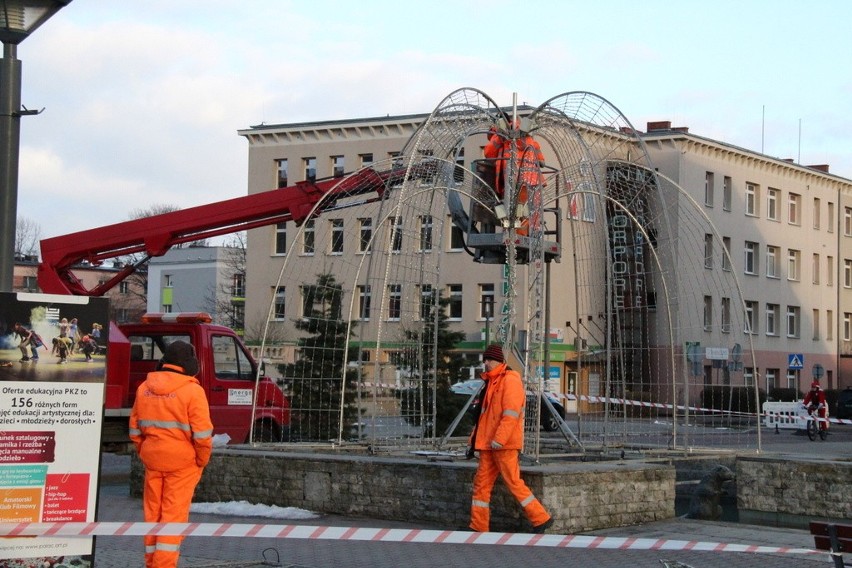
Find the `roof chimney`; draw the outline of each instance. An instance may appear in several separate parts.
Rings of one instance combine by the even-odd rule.
[[[813,169],[826,173],[829,173],[829,165],[827,164],[821,164],[817,165],[809,165],[806,167]]]
[[[671,130],[671,121],[655,121],[653,122],[647,122],[647,132],[666,130]]]

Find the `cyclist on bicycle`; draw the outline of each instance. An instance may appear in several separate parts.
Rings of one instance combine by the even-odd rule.
[[[828,417],[828,410],[825,393],[821,388],[818,381],[813,381],[810,390],[805,396],[803,402],[809,413],[816,412],[816,415],[821,419],[817,421],[820,430],[827,430],[829,426]]]

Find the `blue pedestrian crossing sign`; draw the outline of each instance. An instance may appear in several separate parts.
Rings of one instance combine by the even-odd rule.
[[[788,354],[788,369],[799,369],[799,370],[803,369],[804,358],[802,354]]]

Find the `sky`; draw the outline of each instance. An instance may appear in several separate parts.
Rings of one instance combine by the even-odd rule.
[[[852,1],[718,0],[713,2],[529,0],[523,3],[498,0],[369,1],[211,0],[73,0],[17,47],[23,69],[22,104],[43,114],[22,117],[17,216],[33,221],[45,238],[125,221],[135,212],[163,204],[187,208],[247,194],[248,142],[236,132],[257,125],[432,112],[449,93],[461,88],[477,88],[502,105],[511,105],[514,92],[520,102],[536,106],[567,91],[588,91],[608,100],[640,131],[648,121],[667,120],[702,136],[805,164],[830,164],[830,173],[852,179],[852,33]]]

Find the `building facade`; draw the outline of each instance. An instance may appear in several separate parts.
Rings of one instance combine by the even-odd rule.
[[[686,221],[682,204],[665,212],[671,222],[680,270],[674,271],[675,289],[690,289],[694,300],[680,300],[681,317],[693,325],[689,332],[676,337],[670,349],[682,355],[688,342],[731,351],[726,336],[745,333],[748,353],[739,371],[743,382],[767,389],[782,387],[804,389],[819,368],[825,388],[841,388],[852,383],[852,293],[852,181],[830,174],[826,166],[804,166],[698,136],[664,122],[648,124],[640,138],[656,170],[672,182],[708,221],[700,234]],[[339,176],[371,164],[387,169],[428,115],[405,116],[258,126],[239,131],[249,143],[249,195],[310,180]],[[324,214],[303,228],[289,222],[252,230],[247,237],[246,328],[262,329],[267,321],[275,344],[294,344],[293,322],[303,315],[299,291],[282,286],[281,274],[287,254],[298,256],[287,266],[305,266],[304,282],[315,276],[307,272],[321,257],[329,270],[369,252],[363,248],[364,239],[342,237],[375,230],[375,216],[367,206]],[[474,264],[456,227],[451,222],[435,223],[436,215],[450,216],[446,209],[417,220],[420,235],[441,226],[440,248],[419,246],[422,253],[442,255],[439,289],[451,301],[447,309],[451,325],[468,339],[460,347],[476,353],[494,332],[495,303],[499,301],[505,273],[500,265]],[[557,366],[558,383],[551,388],[570,394],[579,388],[570,363],[578,351],[602,344],[606,335],[598,312],[579,312],[573,298],[578,294],[570,250],[564,250],[561,261],[552,265],[549,334],[552,340],[551,363]],[[347,290],[353,303],[358,303],[361,326],[405,326],[394,314],[395,301],[370,304],[370,289]],[[482,154],[486,136],[466,138],[455,160],[466,169]],[[705,385],[731,380],[704,355],[698,365]],[[566,220],[593,224],[596,216],[572,211],[573,203],[559,203]],[[738,290],[720,291],[719,277],[723,272]]]
[[[243,330],[243,305],[245,294],[244,274],[241,269],[243,252],[233,247],[216,246],[212,247],[196,247],[173,248],[164,255],[152,258],[148,264],[148,285],[147,308],[149,312],[208,312],[213,318],[214,323],[230,327],[239,333]]]

